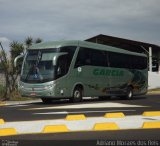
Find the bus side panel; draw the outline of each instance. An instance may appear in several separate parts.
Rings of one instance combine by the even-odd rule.
[[[84,96],[104,96],[113,95],[122,94],[122,91],[131,83],[133,76],[133,75],[129,70],[106,67],[86,66],[88,65],[80,67],[74,69],[72,73],[72,77],[74,77],[71,79],[69,84],[75,85],[79,83],[82,83],[84,87]]]
[[[96,73],[96,69],[98,68],[102,68],[104,67],[99,67],[89,66],[85,65],[87,66],[77,67],[79,68],[74,68],[71,74],[72,78],[69,80],[69,84],[72,86],[73,85],[72,91],[73,89],[78,84],[82,84],[84,89],[84,96],[86,97],[91,96],[89,97],[97,96],[101,96],[109,94],[108,89],[109,85],[109,81],[107,76],[100,76]]]
[[[130,86],[133,88],[133,94],[136,95],[145,94],[147,92],[148,82],[148,74],[147,70],[143,70],[129,69],[123,69],[117,68],[117,69],[122,73],[117,76],[114,75],[116,74],[112,74],[109,79],[110,81],[110,93],[113,95],[119,95],[125,93],[125,91],[129,85]],[[115,70],[116,68],[110,68],[111,70]]]
[[[139,95],[146,94],[148,89],[148,70],[146,69],[144,70],[129,70],[132,72],[133,76],[131,83],[133,87],[133,94],[135,95]]]
[[[132,82],[133,75],[129,70],[121,68],[110,68],[112,67],[109,68],[111,72],[109,75],[110,85],[110,93],[113,95],[119,95],[124,94],[127,87],[127,86],[131,85],[131,80]]]
[[[61,78],[56,81],[56,96],[65,97],[71,97],[73,93],[73,91],[76,85],[82,85],[84,90],[84,96],[87,97],[101,96],[114,95],[122,95],[129,85],[133,87],[133,94],[136,95],[140,94],[144,94],[147,92],[148,82],[148,75],[146,70],[133,70],[117,68],[104,67],[86,66],[88,65],[76,68],[75,68],[71,71],[65,76]]]

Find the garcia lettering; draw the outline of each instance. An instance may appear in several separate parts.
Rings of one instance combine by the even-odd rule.
[[[99,69],[97,68],[93,70],[93,73],[96,77],[97,75],[102,76],[123,76],[124,74],[125,73],[121,70],[116,70],[112,69],[114,70],[108,69]]]

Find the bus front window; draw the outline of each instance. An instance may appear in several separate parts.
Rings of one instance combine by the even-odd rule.
[[[26,58],[25,58],[21,74],[21,81],[23,81],[27,83],[41,83],[49,81],[52,81],[55,77],[55,66],[54,68],[52,61],[53,63],[53,57],[55,53],[54,52],[38,50],[36,51],[28,51]]]

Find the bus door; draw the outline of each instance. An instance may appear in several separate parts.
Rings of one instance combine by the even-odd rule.
[[[56,73],[55,73],[56,75],[56,79],[58,79],[57,82],[57,91],[60,95],[61,96],[66,96],[70,93],[68,93],[69,91],[67,90],[68,84],[68,79],[66,75],[68,72],[69,67],[68,60],[68,54],[64,54],[64,55],[59,56],[57,62],[56,69]]]

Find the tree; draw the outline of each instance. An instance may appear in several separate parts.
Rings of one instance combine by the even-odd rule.
[[[25,53],[23,52],[24,50],[25,49],[23,44],[21,43],[16,42],[18,41],[14,41],[10,43],[10,47],[11,59],[14,60],[15,58],[16,57],[22,53]]]
[[[14,94],[16,90],[16,83],[19,72],[18,68],[15,68],[13,63],[16,56],[21,54],[22,53],[24,49],[23,45],[17,42],[13,41],[10,45],[10,49],[11,49],[10,51],[11,55],[9,60],[7,57],[7,55],[4,49],[3,48],[2,44],[0,43],[1,48],[0,55],[1,67],[3,70],[3,71],[5,78],[5,86],[4,99],[5,100],[9,99]]]
[[[33,38],[29,36],[29,38],[28,36],[25,40],[26,49],[28,49],[33,43]]]
[[[38,43],[41,43],[43,40],[41,38],[37,38],[35,41],[36,45]]]
[[[16,83],[19,74],[20,72],[20,66],[14,67],[14,60],[18,55],[23,54],[24,54],[25,50],[26,50],[33,44],[33,40],[32,37],[28,37],[24,42],[24,44],[16,41],[11,42],[10,45],[10,58],[7,58],[7,55],[1,43],[0,44],[1,51],[0,52],[0,66],[4,73],[6,84],[5,82],[5,87],[4,100],[8,100],[9,99],[13,96],[17,89],[16,87],[17,81]],[[39,43],[42,42],[42,39],[38,38],[35,41],[35,43]],[[22,59],[21,62],[22,64]]]
[[[32,44],[37,43],[35,44],[40,43],[43,41],[41,38],[39,38],[35,39],[35,40],[31,37],[30,36],[26,38],[24,42],[24,43],[26,47],[26,51]]]

